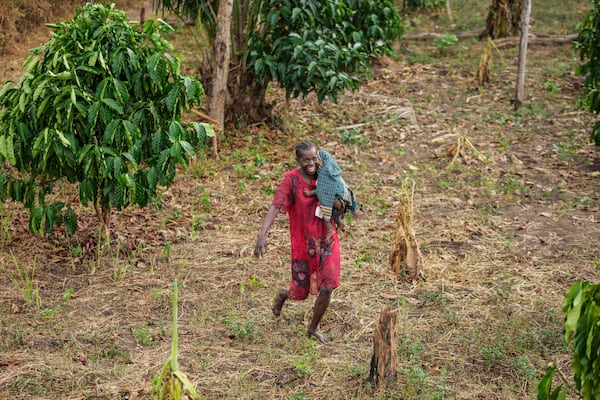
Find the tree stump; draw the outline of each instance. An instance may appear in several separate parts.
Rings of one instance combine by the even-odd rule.
[[[397,352],[395,339],[396,333],[397,313],[392,311],[389,306],[385,306],[381,312],[379,323],[374,333],[373,355],[371,359],[370,370],[368,381],[377,385],[382,382],[387,386],[393,385],[397,378]]]

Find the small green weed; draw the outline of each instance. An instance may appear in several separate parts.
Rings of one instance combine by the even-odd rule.
[[[82,245],[78,245],[74,247],[71,247],[69,252],[72,257],[81,257],[83,254],[83,248],[80,246]]]
[[[171,252],[172,246],[172,245],[171,241],[166,241],[160,254],[160,259],[164,261],[164,260],[168,260],[169,257]]]
[[[312,374],[315,370],[314,365],[317,360],[317,349],[313,340],[307,340],[305,346],[303,353],[300,355],[292,358],[292,365],[294,369],[300,372],[308,374]]]
[[[243,292],[247,289],[263,288],[267,287],[265,283],[261,281],[253,275],[251,275],[248,279],[246,283],[241,283],[240,286],[240,291]]]
[[[417,52],[410,52],[406,57],[406,62],[410,65],[417,64],[421,64],[425,65],[433,63],[433,59],[427,53]]]
[[[545,83],[545,87],[547,91],[554,93],[560,93],[561,90],[559,86],[555,83],[551,81],[547,80]]]
[[[359,257],[355,258],[355,267],[357,268],[361,268],[363,263],[368,262],[373,260],[373,256],[368,252],[363,252]]]
[[[243,341],[249,340],[248,341],[252,340],[256,337],[256,333],[255,324],[252,318],[248,318],[244,323],[241,323],[230,316],[226,316],[223,321],[233,332],[230,337],[239,339]]]
[[[515,175],[507,174],[504,178],[501,184],[502,191],[505,195],[509,195],[514,194],[519,195],[527,193],[527,187],[522,180],[522,179]]]
[[[528,357],[524,355],[519,355],[511,359],[511,363],[514,369],[515,369],[516,375],[522,377],[528,381],[534,381],[537,377],[537,370],[532,364]]]
[[[63,299],[65,302],[70,300],[72,298],[73,290],[74,292],[73,288],[67,288],[64,294],[63,295]]]
[[[434,38],[433,43],[437,50],[437,54],[441,56],[445,56],[451,53],[450,49],[458,43],[458,37],[454,34],[449,33],[445,33],[443,36]]]
[[[369,140],[367,136],[360,134],[356,128],[350,128],[345,131],[341,138],[341,143],[346,144],[355,144],[362,145],[367,144]]]
[[[126,351],[118,347],[114,342],[114,340],[109,340],[109,347],[103,350],[103,356],[111,359],[121,357],[126,355]]]
[[[211,203],[209,194],[207,193],[205,188],[201,187],[199,189],[199,193],[198,202],[200,206],[200,209],[208,213],[211,209]]]
[[[243,194],[245,191],[247,187],[247,184],[244,182],[239,182],[237,185],[237,191],[239,194]]]
[[[304,400],[308,399],[307,394],[304,392],[297,392],[299,393],[294,393],[292,396],[288,397],[288,400]]]
[[[234,166],[234,169],[236,173],[238,178],[243,179],[255,179],[254,168],[253,166],[249,166],[239,165],[239,164]]]
[[[519,117],[543,117],[547,116],[548,111],[538,104],[528,104],[519,108],[515,114]]]
[[[54,315],[55,311],[54,309],[50,308],[46,308],[42,310],[41,309],[41,313],[44,317],[48,318]]]
[[[153,340],[150,334],[149,329],[148,327],[143,327],[139,328],[134,328],[132,332],[133,335],[137,342],[142,345],[147,346],[151,344]]]
[[[452,187],[452,185],[449,181],[445,180],[443,180],[438,183],[438,184],[440,188],[446,190]]]
[[[421,10],[429,9],[433,10],[437,9],[441,9],[445,4],[444,0],[408,0],[404,2],[404,5],[410,9],[415,10],[423,9]]]
[[[123,276],[128,270],[129,266],[127,262],[120,259],[121,249],[121,242],[117,246],[116,252],[113,258],[113,263],[114,267],[112,277],[112,279],[116,282],[120,281],[123,277]]]
[[[392,153],[395,156],[401,156],[405,154],[406,152],[406,151],[404,147],[400,147],[393,150]]]
[[[425,347],[423,343],[408,335],[404,335],[399,341],[398,346],[398,355],[411,361],[412,362],[416,362],[420,360]]]
[[[256,167],[260,167],[265,165],[267,163],[267,159],[266,157],[262,155],[257,153],[254,157],[254,164]]]
[[[8,275],[10,280],[21,296],[27,306],[33,305],[37,308],[41,307],[41,302],[39,294],[39,290],[34,283],[36,267],[36,259],[34,258],[32,265],[21,265],[17,260],[15,256],[11,252],[16,274],[14,275]]]
[[[404,395],[408,398],[413,398],[439,400],[444,399],[447,389],[444,385],[436,384],[433,378],[426,373],[421,366],[416,365],[408,368],[401,367],[399,372],[406,376],[406,383],[401,390]]]

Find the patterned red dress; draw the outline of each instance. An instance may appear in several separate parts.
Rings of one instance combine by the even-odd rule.
[[[275,194],[272,204],[280,208],[289,215],[289,222],[291,246],[291,265],[292,279],[288,292],[289,298],[293,300],[303,300],[307,298],[309,293],[316,294],[323,287],[338,288],[340,280],[340,245],[338,235],[334,228],[334,235],[326,242],[326,229],[321,219],[315,216],[318,201],[316,196],[308,197],[303,194],[305,189],[314,190],[316,186],[306,183],[302,178],[299,170],[295,169],[286,173]]]

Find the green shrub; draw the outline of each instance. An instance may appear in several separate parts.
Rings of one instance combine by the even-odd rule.
[[[578,37],[575,42],[575,46],[579,51],[580,58],[583,63],[577,68],[577,73],[585,76],[583,105],[587,110],[596,114],[600,112],[600,0],[591,0],[593,7],[592,11],[576,26],[579,31]],[[592,129],[591,138],[600,148],[600,121],[597,121]]]
[[[47,205],[47,199],[57,181],[64,180],[79,186],[79,201],[84,205],[91,201],[106,232],[112,207],[119,209],[135,204],[143,207],[152,202],[158,203],[157,185],[169,186],[174,179],[177,164],[186,164],[197,148],[203,146],[210,132],[205,125],[194,123],[183,125],[180,121],[185,110],[199,104],[204,91],[198,80],[181,75],[179,60],[167,52],[173,47],[160,35],[173,29],[162,21],[147,20],[140,31],[129,24],[127,14],[110,6],[88,3],[79,9],[73,20],[49,25],[54,31],[51,40],[32,51],[32,55],[25,61],[27,70],[18,84],[8,81],[0,91],[0,163],[6,161],[15,167],[0,174],[0,203],[9,196],[30,210],[30,230],[39,233],[51,231],[55,225],[64,224],[70,233],[76,229],[76,217],[70,205],[57,201]]]
[[[440,55],[447,55],[452,47],[457,44],[459,40],[457,36],[454,34],[449,33],[445,33],[443,36],[434,38],[433,43],[437,50]]]

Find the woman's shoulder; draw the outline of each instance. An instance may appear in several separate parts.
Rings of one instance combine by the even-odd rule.
[[[287,171],[284,175],[284,178],[301,177],[300,172],[297,168]]]

